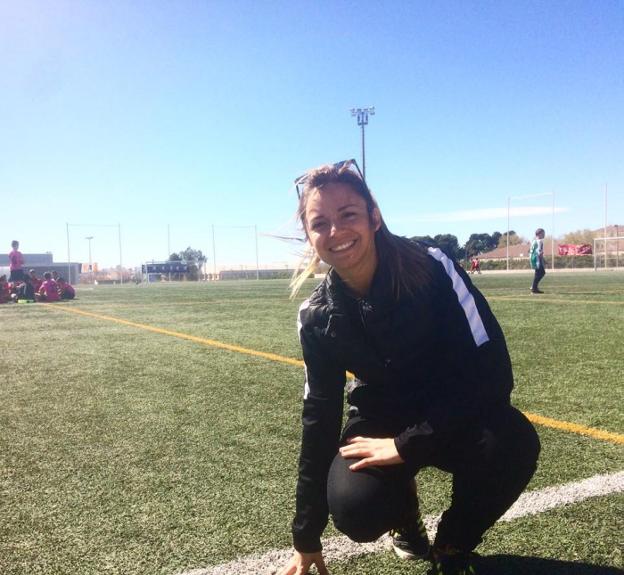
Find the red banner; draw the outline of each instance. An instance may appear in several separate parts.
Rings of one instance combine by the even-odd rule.
[[[570,244],[560,244],[558,247],[558,255],[563,256],[592,255],[592,246],[589,244],[576,245]]]

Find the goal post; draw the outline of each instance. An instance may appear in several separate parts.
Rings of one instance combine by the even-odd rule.
[[[624,251],[624,236],[617,236],[615,237],[610,237],[594,238],[593,243],[594,269],[596,271],[600,268],[606,269],[609,268],[619,268],[622,254]]]

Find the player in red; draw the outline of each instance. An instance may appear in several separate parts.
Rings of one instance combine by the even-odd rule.
[[[39,301],[51,302],[60,300],[60,296],[58,287],[57,282],[53,280],[50,272],[44,272],[44,281],[41,286],[38,292],[38,296]]]
[[[9,285],[7,281],[6,275],[2,275],[0,278],[0,304],[5,303],[11,301],[10,290]]]
[[[11,242],[12,250],[8,255],[10,264],[10,273],[9,282],[18,283],[23,281],[24,273],[23,269],[24,261],[23,255],[19,250],[19,242],[15,240]]]
[[[37,277],[36,272],[34,269],[30,269],[29,274],[30,280],[35,292],[38,292],[40,288],[43,281],[42,279]]]
[[[475,257],[471,259],[471,263],[470,274],[478,273],[479,274],[481,273],[479,257]]]
[[[70,300],[75,298],[75,290],[72,285],[65,281],[65,279],[59,276],[57,283],[61,299],[66,299]]]

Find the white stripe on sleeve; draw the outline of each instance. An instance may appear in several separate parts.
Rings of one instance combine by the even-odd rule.
[[[301,336],[302,326],[301,315],[303,311],[309,307],[310,303],[309,299],[307,299],[300,304],[297,320],[298,335],[301,343]],[[304,390],[304,394],[303,398],[307,399],[310,391],[309,387],[307,366],[304,362],[304,373],[305,377]]]
[[[473,296],[468,289],[464,281],[455,268],[453,262],[438,248],[429,247],[428,252],[431,256],[442,264],[447,274],[451,280],[453,288],[457,296],[459,302],[465,314],[471,330],[472,335],[477,346],[480,346],[489,341],[489,337],[480,316]]]

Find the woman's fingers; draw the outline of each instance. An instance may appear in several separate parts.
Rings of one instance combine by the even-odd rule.
[[[329,572],[325,564],[324,559],[322,556],[315,562],[319,575],[329,575]]]
[[[367,438],[358,436],[350,439],[348,443],[340,448],[341,455],[346,459],[359,458],[359,461],[350,466],[350,469],[355,470],[374,465],[392,465],[404,462],[395,446],[394,439],[390,438]]]
[[[349,466],[349,470],[356,471],[372,465],[376,465],[375,461],[371,458],[364,458]]]
[[[319,575],[330,575],[325,564],[322,552],[310,553],[300,553],[296,551],[295,552],[288,563],[277,575],[307,575],[310,567],[314,564],[316,565]]]

